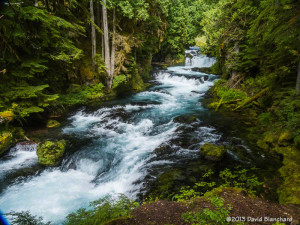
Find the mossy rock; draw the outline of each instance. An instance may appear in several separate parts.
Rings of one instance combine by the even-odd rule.
[[[206,159],[212,161],[221,161],[223,157],[226,152],[226,150],[224,146],[220,146],[209,143],[205,143],[200,149],[200,155],[204,157]]]
[[[281,146],[287,146],[291,144],[293,140],[294,136],[293,136],[292,132],[287,130],[288,131],[283,131],[280,135],[278,140],[278,144]]]
[[[8,121],[9,122],[13,120],[15,115],[14,114],[12,111],[3,111],[5,112],[0,112],[0,119],[3,118],[3,119]]]
[[[278,135],[275,134],[271,132],[268,132],[264,133],[264,134],[262,139],[258,139],[257,144],[257,146],[265,150],[267,150],[271,148],[276,146],[278,141]]]
[[[58,121],[54,120],[48,120],[47,125],[46,124],[47,128],[57,128],[61,126],[61,125]]]
[[[183,182],[187,177],[185,175],[183,171],[177,168],[175,168],[167,171],[159,176],[153,187],[151,192],[150,192],[149,196],[153,198],[157,197],[162,198],[166,198],[176,190],[178,191],[181,188],[178,184]]]
[[[177,123],[188,123],[188,124],[196,121],[197,119],[196,117],[192,116],[179,116],[175,118],[174,119],[173,121]]]
[[[279,169],[280,174],[283,179],[283,182],[277,190],[277,193],[279,197],[279,202],[282,204],[288,204],[288,203],[300,205],[300,167],[298,163],[294,161],[291,161]]]
[[[283,204],[289,204],[287,203],[296,204],[300,204],[300,152],[295,148],[291,146],[287,146],[289,147],[278,147],[274,149],[277,152],[283,155],[284,156],[283,161],[283,165],[279,170],[280,175],[283,181],[279,188],[277,189],[277,193],[279,197],[279,202]]]
[[[8,151],[11,146],[14,142],[13,134],[11,132],[5,131],[1,134],[0,135],[0,156],[7,151]]]
[[[40,143],[37,147],[37,153],[38,159],[40,164],[47,166],[57,166],[61,163],[65,150],[66,146],[66,142],[65,140],[61,140],[56,142],[51,141],[47,141]]]

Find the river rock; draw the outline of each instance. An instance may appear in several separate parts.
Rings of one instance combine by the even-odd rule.
[[[37,154],[39,163],[46,166],[57,166],[61,163],[63,155],[65,151],[66,146],[66,142],[65,140],[61,140],[56,142],[51,141],[47,141],[40,143],[37,147]]]
[[[177,123],[191,123],[196,121],[197,119],[196,117],[192,116],[179,116],[175,118],[174,119],[173,121]]]
[[[0,133],[0,156],[7,151],[8,151],[12,144],[14,143],[13,138],[13,134],[11,132],[5,131],[4,132],[3,131],[1,135]]]
[[[61,124],[57,121],[55,120],[48,120],[47,124],[47,128],[56,128],[60,127]]]
[[[223,157],[226,152],[226,150],[224,146],[220,146],[209,143],[205,143],[200,149],[200,155],[204,157],[206,159],[212,161],[221,161]]]

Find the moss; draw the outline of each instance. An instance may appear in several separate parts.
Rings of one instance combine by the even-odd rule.
[[[300,148],[300,136],[296,136],[294,139],[294,143],[295,147]]]
[[[11,132],[5,131],[1,134],[0,135],[0,156],[7,151],[8,151],[11,146],[14,142],[13,134]]]
[[[220,146],[214,145],[210,143],[205,143],[200,149],[200,153],[205,159],[213,161],[220,161],[223,157],[226,152],[226,150],[224,146]]]
[[[174,189],[179,188],[179,186],[175,185],[176,181],[181,182],[186,179],[186,175],[185,177],[184,172],[179,169],[170,169],[170,170],[166,172],[159,176],[154,186],[153,191],[148,195],[152,198],[157,198],[155,197],[163,198],[167,198],[170,194],[174,192]]]
[[[65,140],[61,140],[61,141],[54,142],[50,141],[46,141],[39,144],[37,148],[37,152],[39,163],[46,166],[58,166],[61,162],[64,152],[65,152],[66,144]]]
[[[205,193],[204,196],[205,198],[209,198],[215,196],[221,196],[223,192],[237,193],[241,193],[245,196],[251,197],[255,197],[255,195],[250,193],[245,189],[236,187],[220,187],[222,186],[215,188],[212,190]]]
[[[257,146],[265,150],[267,150],[271,148],[276,146],[277,144],[278,139],[278,135],[274,134],[276,133],[270,132],[265,132],[262,139],[258,139],[257,142]]]
[[[0,112],[0,118],[2,118],[8,121],[9,122],[13,120],[15,115],[14,114],[12,111],[3,111],[5,112]]]
[[[290,146],[286,147],[278,147],[274,149],[277,152],[283,155],[284,156],[283,161],[283,165],[279,170],[280,175],[283,181],[279,188],[277,189],[277,193],[279,197],[279,202],[283,204],[287,204],[290,203],[294,204],[298,204],[300,205],[300,173],[300,153],[297,149]]]
[[[282,146],[286,146],[290,145],[293,139],[293,135],[291,131],[287,130],[285,131],[283,131],[280,135],[278,140],[278,144]]]
[[[54,120],[48,120],[47,125],[46,124],[47,128],[57,128],[61,126],[61,125],[58,121]]]

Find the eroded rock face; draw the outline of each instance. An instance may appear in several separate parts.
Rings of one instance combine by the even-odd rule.
[[[212,161],[221,161],[223,157],[226,152],[226,150],[224,146],[220,146],[209,143],[205,143],[200,149],[200,155],[206,159]]]
[[[0,135],[0,156],[4,153],[9,150],[9,149],[13,143],[13,134],[10,132],[6,131],[1,134]]]
[[[40,164],[47,166],[57,166],[61,163],[63,155],[65,151],[66,146],[66,142],[65,140],[61,140],[56,142],[51,141],[47,141],[40,143],[37,147],[37,153],[38,159]]]

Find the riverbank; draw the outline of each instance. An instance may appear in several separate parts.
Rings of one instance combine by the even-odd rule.
[[[294,111],[300,98],[292,92],[285,88],[277,89],[271,87],[258,91],[255,80],[251,83],[243,78],[235,80],[231,79],[227,81],[223,80],[218,81],[214,87],[209,91],[210,100],[206,104],[211,108],[222,113],[234,115],[238,115],[238,117],[248,128],[248,137],[250,141],[260,148],[262,152],[268,152],[272,154],[278,154],[282,159],[283,166],[278,170],[281,180],[280,180],[276,191],[278,195],[280,203],[285,204],[291,203],[300,205],[300,162],[299,139],[299,132],[297,124],[292,124],[298,120],[298,116]]]

